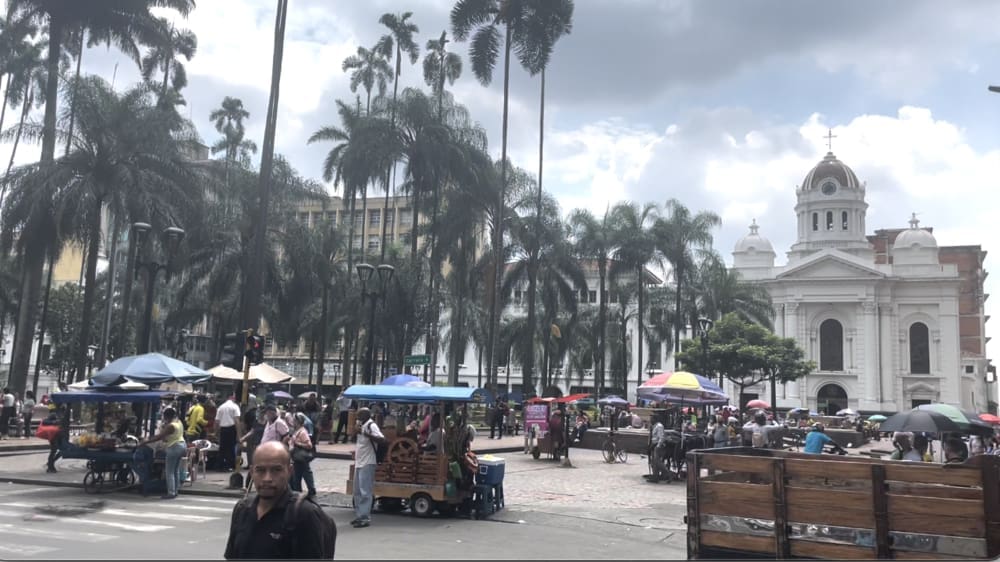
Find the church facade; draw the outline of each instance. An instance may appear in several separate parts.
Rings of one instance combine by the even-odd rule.
[[[776,253],[754,220],[749,233],[737,242],[733,252],[733,266],[746,280],[763,284],[771,294],[775,313],[774,330],[779,335],[796,339],[806,356],[817,364],[814,372],[800,380],[777,386],[778,408],[804,407],[830,414],[847,407],[864,412],[893,412],[932,402],[948,403],[981,413],[995,408],[996,385],[987,382],[987,369],[983,283],[985,253],[977,246],[939,247],[931,229],[921,227],[914,214],[907,229],[876,230],[874,235],[866,235],[866,185],[830,151],[807,175],[796,191],[797,240],[788,251],[786,265],[775,265]],[[767,400],[771,392],[765,383],[747,391]]]

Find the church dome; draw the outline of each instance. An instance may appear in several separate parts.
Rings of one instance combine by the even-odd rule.
[[[910,228],[902,231],[897,236],[893,245],[893,250],[902,249],[933,248],[939,248],[936,239],[928,230],[919,228],[919,221],[914,214],[910,221]]]
[[[739,240],[736,244],[734,249],[734,253],[749,253],[753,252],[760,253],[774,253],[773,247],[770,241],[758,233],[759,227],[754,219],[750,227],[750,232]]]
[[[801,189],[805,191],[811,190],[820,189],[823,184],[825,179],[832,178],[839,183],[839,187],[855,189],[862,187],[861,183],[852,169],[838,159],[832,152],[828,152],[824,158],[806,175],[801,185]]]

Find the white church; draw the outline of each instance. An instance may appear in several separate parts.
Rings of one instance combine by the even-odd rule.
[[[797,242],[789,248],[786,265],[775,265],[776,253],[754,220],[749,233],[737,242],[733,252],[733,267],[747,280],[764,284],[773,299],[776,335],[795,338],[816,368],[808,377],[777,387],[778,408],[805,407],[824,413],[849,407],[864,412],[894,412],[931,402],[950,403],[978,413],[995,409],[996,384],[988,382],[983,288],[985,252],[978,245],[939,247],[931,229],[921,227],[914,214],[909,228],[876,230],[874,235],[866,235],[866,184],[830,151],[807,175],[796,191]],[[745,392],[769,401],[770,390],[765,382]],[[726,388],[735,401],[736,388]]]

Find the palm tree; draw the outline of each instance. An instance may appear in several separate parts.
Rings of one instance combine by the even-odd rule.
[[[8,8],[5,19],[0,22],[0,79],[7,78],[4,90],[2,106],[0,106],[0,130],[2,130],[8,105],[16,107],[18,103],[11,103],[10,96],[15,73],[23,72],[24,65],[20,60],[27,53],[31,53],[32,66],[39,66],[41,55],[41,46],[32,40],[39,30],[29,19],[20,17],[15,11]]]
[[[384,13],[378,21],[389,29],[389,33],[382,36],[379,41],[379,46],[376,50],[389,53],[388,57],[391,61],[394,51],[395,59],[395,67],[393,75],[393,96],[390,108],[391,114],[390,118],[391,124],[395,127],[396,115],[396,105],[398,90],[399,78],[401,74],[403,53],[407,53],[411,64],[415,64],[419,56],[419,47],[414,41],[414,34],[419,33],[419,29],[415,24],[408,21],[412,15],[411,11],[400,14]],[[385,200],[382,215],[382,229],[380,262],[385,260],[387,228],[388,222],[385,218],[388,212],[390,192],[390,175],[394,165],[387,167],[384,183],[385,189]]]
[[[699,263],[694,276],[695,284],[693,288],[700,306],[699,312],[707,317],[717,320],[727,313],[736,313],[741,319],[762,325],[770,329],[773,322],[773,308],[770,294],[762,284],[744,281],[738,272],[728,268],[716,252],[709,252]]]
[[[423,76],[426,84],[432,89],[432,93],[437,97],[439,119],[442,119],[445,88],[445,82],[452,86],[462,73],[462,60],[459,55],[447,51],[446,46],[449,41],[447,37],[447,31],[442,31],[441,37],[437,39],[431,39],[427,41],[426,48],[427,53],[423,62]]]
[[[450,17],[453,35],[461,42],[471,38],[470,55],[473,71],[479,81],[486,87],[490,84],[503,42],[504,66],[500,190],[497,196],[493,236],[494,268],[494,297],[499,295],[502,282],[503,235],[507,179],[507,143],[509,107],[510,57],[512,48],[521,64],[533,74],[546,66],[554,43],[545,40],[546,34],[541,32],[556,28],[552,18],[560,11],[544,9],[547,2],[531,2],[524,0],[458,0],[452,9]],[[487,362],[492,382],[494,382],[496,361],[495,352],[501,300],[493,297],[490,322],[491,330],[487,352]]]
[[[635,290],[637,297],[637,327],[638,331],[636,342],[638,346],[637,363],[637,384],[641,384],[645,365],[643,361],[644,324],[646,273],[647,264],[655,259],[655,245],[651,230],[658,210],[655,204],[648,203],[641,206],[630,202],[617,204],[611,211],[611,222],[616,225],[614,258],[618,261],[612,267],[611,275],[615,276],[630,272],[635,275],[636,285]]]
[[[177,58],[182,57],[189,62],[194,56],[197,49],[197,39],[194,33],[185,29],[177,29],[164,18],[159,18],[158,22],[162,30],[161,40],[153,45],[141,61],[141,72],[144,80],[151,81],[154,72],[158,70],[163,72],[162,86],[160,92],[161,102],[168,99],[168,93],[171,89],[178,91],[185,87],[187,83],[186,71],[183,64]]]
[[[358,86],[362,86],[366,93],[366,114],[371,113],[371,91],[377,86],[379,96],[383,96],[387,88],[388,79],[393,73],[387,58],[392,51],[386,51],[386,45],[382,41],[372,49],[359,46],[355,55],[351,55],[343,61],[342,68],[344,72],[352,71],[350,79],[350,90],[356,93]]]
[[[88,31],[96,42],[113,43],[125,54],[137,62],[140,58],[136,41],[148,44],[155,35],[155,19],[151,12],[153,6],[173,9],[186,16],[194,6],[194,0],[137,0],[130,2],[115,0],[94,0],[87,2],[68,2],[64,0],[13,0],[7,8],[40,25],[47,24],[48,30],[47,77],[41,145],[40,163],[45,166],[51,165],[55,158],[57,107],[59,92],[59,65],[62,58],[61,49],[67,32],[78,29]],[[25,272],[22,290],[22,305],[19,310],[11,367],[11,386],[18,391],[24,391],[30,357],[31,340],[34,333],[37,305],[44,263],[44,246],[23,246],[21,251],[32,254],[32,258],[25,261]],[[28,239],[42,244],[43,239]]]
[[[245,138],[245,128],[243,123],[251,114],[244,108],[242,100],[228,96],[223,99],[220,107],[212,111],[209,116],[217,131],[224,136],[211,146],[211,154],[225,153],[226,178],[227,184],[229,180],[229,167],[235,163],[248,167],[250,155],[257,153],[257,146],[253,141]]]
[[[41,58],[41,45],[26,45],[9,67],[8,84],[10,91],[7,97],[9,103],[15,106],[20,104],[21,108],[20,118],[13,139],[13,145],[10,158],[5,173],[9,173],[12,168],[23,131],[24,124],[30,111],[44,103],[43,89],[47,80],[46,69]],[[0,188],[0,202],[4,191]]]
[[[667,262],[671,265],[672,273],[675,282],[674,353],[680,352],[680,331],[684,319],[681,307],[683,283],[687,269],[691,267],[694,261],[692,253],[694,249],[710,247],[712,242],[711,230],[722,223],[718,215],[710,211],[701,211],[694,215],[678,200],[670,198],[664,206],[665,216],[659,218],[653,228],[653,235],[656,247]]]
[[[596,325],[596,343],[595,386],[599,392],[605,382],[606,372],[606,350],[608,307],[608,296],[607,285],[609,261],[613,255],[615,247],[615,225],[611,222],[610,209],[606,209],[600,220],[587,210],[577,210],[570,215],[569,222],[578,257],[584,260],[596,262],[599,279],[599,308]]]
[[[190,210],[199,206],[201,191],[198,176],[189,170],[178,149],[178,143],[171,134],[182,129],[182,120],[175,112],[157,109],[150,100],[151,91],[141,84],[120,96],[101,78],[87,77],[76,88],[79,95],[77,110],[78,132],[72,140],[72,151],[49,166],[37,164],[22,167],[11,174],[12,190],[45,192],[42,186],[53,184],[60,186],[52,194],[57,213],[72,215],[79,225],[76,235],[87,244],[82,322],[75,366],[78,376],[84,372],[87,347],[90,343],[90,327],[96,293],[97,264],[101,238],[102,213],[105,207],[116,217],[146,218],[150,212],[169,224],[186,204]],[[36,139],[44,133],[35,125],[28,125],[28,134]]]

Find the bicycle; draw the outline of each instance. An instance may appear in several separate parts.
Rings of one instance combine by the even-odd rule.
[[[602,450],[605,462],[611,464],[617,462],[626,463],[628,456],[627,451],[618,444],[613,433],[609,433],[602,446]]]

